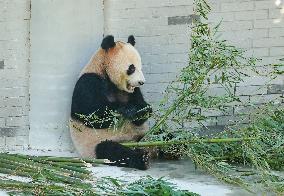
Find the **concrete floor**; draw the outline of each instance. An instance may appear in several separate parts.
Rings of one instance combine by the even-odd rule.
[[[109,176],[128,181],[133,181],[138,179],[142,176],[150,175],[155,178],[163,177],[167,180],[177,185],[178,188],[184,190],[188,190],[192,192],[198,193],[203,196],[252,196],[248,192],[243,190],[238,187],[233,186],[222,183],[215,178],[203,172],[195,170],[194,166],[190,160],[180,160],[178,161],[156,161],[151,164],[151,168],[145,171],[127,168],[123,168],[106,166],[102,165],[92,168],[93,175],[97,177]]]
[[[175,184],[179,189],[192,191],[193,192],[198,193],[203,196],[250,196],[252,195],[236,186],[229,185],[225,184],[219,181],[215,178],[201,171],[196,170],[194,166],[190,160],[181,160],[177,161],[155,161],[151,163],[151,168],[145,171],[138,170],[134,169],[117,167],[112,166],[100,165],[90,168],[93,173],[94,177],[104,177],[108,176],[113,177],[131,182],[139,179],[140,177],[149,175],[155,178],[163,177],[167,180]],[[48,156],[46,155],[59,156],[74,156],[74,154],[68,154],[61,152],[56,153],[52,152],[34,151],[26,152],[16,152],[21,153],[33,155],[41,155]],[[4,192],[0,192],[0,196],[8,195]]]

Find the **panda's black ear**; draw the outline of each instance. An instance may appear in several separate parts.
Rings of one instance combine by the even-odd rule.
[[[135,46],[135,42],[136,44],[135,39],[133,35],[130,35],[128,38],[128,43],[129,43],[133,46]]]
[[[115,46],[116,45],[114,41],[114,37],[111,35],[109,35],[105,37],[102,41],[101,45],[102,49],[106,50],[106,51],[111,48]]]

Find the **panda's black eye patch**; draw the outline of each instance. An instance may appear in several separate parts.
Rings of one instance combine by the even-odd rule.
[[[134,73],[135,71],[135,66],[132,64],[131,64],[128,69],[127,72],[128,75],[130,75]]]

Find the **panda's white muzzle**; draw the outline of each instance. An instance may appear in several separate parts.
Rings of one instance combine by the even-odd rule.
[[[140,71],[135,72],[133,75],[132,74],[128,81],[127,84],[127,89],[131,92],[133,92],[136,87],[142,86],[145,82],[145,78],[142,72]]]

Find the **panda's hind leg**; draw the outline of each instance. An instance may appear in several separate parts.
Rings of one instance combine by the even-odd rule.
[[[149,156],[147,151],[140,149],[132,149],[128,147],[126,147],[122,145],[117,142],[107,140],[98,144],[95,149],[96,158],[101,159],[107,159],[113,163],[108,164],[123,167],[127,167],[134,168],[142,170],[145,170],[149,168]]]

